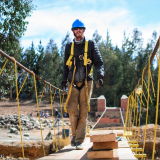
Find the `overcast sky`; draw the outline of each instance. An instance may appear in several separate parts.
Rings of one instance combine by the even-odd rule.
[[[142,32],[142,36],[145,44],[152,36],[153,31],[157,31],[159,37],[160,31],[160,0],[77,0],[33,0],[33,3],[37,6],[30,17],[26,19],[29,23],[27,27],[25,34],[21,39],[21,44],[25,49],[31,46],[32,40],[36,48],[41,40],[42,44],[45,48],[51,37],[57,43],[59,50],[60,48],[62,39],[66,36],[68,31],[72,39],[73,35],[71,29],[72,24],[76,19],[80,19],[84,23],[86,27],[85,35],[87,39],[92,39],[93,32],[94,33],[96,29],[105,41],[106,35],[108,29],[113,44],[121,47],[124,31],[126,31],[126,35],[132,35],[133,29],[136,28]]]

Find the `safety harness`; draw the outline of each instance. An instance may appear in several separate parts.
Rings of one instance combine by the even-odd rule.
[[[92,62],[89,57],[87,60],[88,46],[88,41],[85,41],[84,56],[84,65],[86,68],[86,74],[85,83],[84,81],[80,87],[79,88],[76,84],[72,83],[74,82],[74,79],[76,68],[74,53],[74,42],[72,42],[71,48],[71,52],[69,57],[66,63],[67,66],[68,64],[69,69],[71,68],[73,61],[74,63],[74,67],[72,79],[70,87],[68,94],[67,99],[65,103],[64,108],[65,112],[67,112],[66,105],[67,105],[70,98],[71,93],[72,89],[72,87],[73,85],[76,89],[81,90],[84,86],[85,85],[86,96],[87,100],[88,112],[90,112],[90,106],[88,97],[88,93],[87,78],[87,64],[91,64]],[[81,55],[79,56],[80,60],[83,60],[83,56]],[[93,70],[92,68],[89,74],[90,77],[91,75],[93,71]]]

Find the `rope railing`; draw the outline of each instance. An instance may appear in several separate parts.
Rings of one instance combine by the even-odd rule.
[[[24,66],[20,63],[16,61],[17,66],[18,66],[23,69],[30,74],[34,76],[35,74],[35,78],[39,79],[41,81],[46,84],[50,86],[50,83],[46,81],[39,77],[30,70]],[[14,59],[0,49],[0,54],[8,59],[7,61],[6,59],[6,64],[8,60],[12,61],[14,64]],[[51,87],[57,90],[58,90],[60,89],[54,86],[52,84]],[[66,91],[60,90],[61,92],[68,93]],[[5,68],[1,68],[3,69]],[[0,70],[2,71],[4,70]]]
[[[19,122],[20,130],[21,141],[22,151],[23,159],[25,159],[23,143],[21,127],[20,110],[19,102],[19,98],[20,92],[21,92],[24,85],[27,79],[29,74],[33,75],[34,79],[34,83],[36,98],[37,107],[39,119],[40,128],[41,134],[42,144],[44,155],[44,156],[46,155],[45,152],[43,136],[41,123],[39,107],[41,101],[47,84],[48,85],[50,86],[50,91],[51,103],[50,108],[52,112],[52,116],[54,132],[55,143],[56,147],[56,151],[58,151],[58,145],[59,145],[56,138],[55,127],[53,115],[53,108],[52,104],[54,100],[56,92],[57,91],[59,91],[59,95],[61,93],[63,93],[63,98],[61,101],[61,94],[60,97],[60,102],[61,108],[63,107],[62,106],[64,98],[64,94],[68,93],[67,92],[60,89],[52,85],[48,82],[37,76],[34,72],[29,70],[29,69],[25,67],[14,59],[14,57],[11,57],[1,50],[0,49],[0,54],[5,57],[6,57],[6,60],[1,70],[0,71],[0,75],[1,75],[6,65],[8,60],[12,61],[14,63],[15,67],[15,75],[16,91],[16,95],[18,111]],[[27,72],[27,75],[23,82],[21,87],[19,91],[18,90],[17,73],[17,66],[18,66],[23,69]],[[45,85],[42,92],[40,99],[39,101],[38,98],[36,84],[36,78],[43,82]],[[55,91],[53,98],[52,96],[52,87]],[[63,128],[65,131],[64,123],[63,121]],[[66,134],[64,131],[65,138],[66,140]],[[63,115],[62,117],[62,122],[63,120]],[[61,115],[62,113],[62,109],[61,110]]]
[[[151,89],[152,89],[154,98],[157,97],[156,108],[155,127],[154,136],[153,147],[152,156],[152,160],[154,159],[155,153],[156,136],[158,119],[159,100],[159,96],[160,74],[160,57],[159,60],[156,53],[159,47],[159,58],[160,56],[160,36],[153,51],[149,56],[149,61],[147,65],[148,66],[144,68],[142,72],[142,77],[138,82],[138,83],[135,88],[131,94],[128,98],[128,103],[127,107],[125,124],[124,131],[124,136],[126,136],[130,147],[131,149],[134,153],[135,157],[143,159],[144,158],[148,156],[145,153],[146,139],[147,131],[148,119],[150,104],[153,104]],[[158,76],[157,85],[158,83],[157,90],[157,95],[156,95],[153,82],[151,71],[151,65],[154,57],[155,55],[158,62]],[[139,146],[139,141],[141,125],[142,110],[142,106],[146,106],[145,128],[143,134],[143,139],[141,142],[142,144],[142,148],[138,148]],[[148,71],[148,76],[146,82],[144,79]],[[142,132],[141,134],[141,139],[142,137]],[[142,100],[144,99],[145,101]]]
[[[142,76],[132,93],[129,95],[128,100],[125,123],[123,124],[124,126],[124,136],[126,136],[128,141],[129,145],[137,158],[141,158],[142,159],[146,157],[145,151],[146,139],[147,129],[148,119],[149,107],[150,103],[153,103],[152,98],[152,96],[150,92],[150,88],[152,88],[154,97],[156,97],[153,81],[152,76],[150,69],[154,56],[157,56],[156,53],[158,49],[158,47],[160,48],[160,38],[159,38],[153,51],[149,56],[149,62],[147,66],[143,69]],[[6,60],[0,72],[0,76],[1,75],[6,65],[8,60],[12,61],[14,63],[15,67],[15,77],[17,101],[18,112],[20,129],[21,140],[23,159],[25,159],[21,129],[20,111],[19,102],[19,95],[27,79],[29,74],[34,76],[34,84],[36,97],[37,107],[39,117],[39,121],[41,134],[42,143],[44,154],[45,157],[45,152],[43,136],[41,125],[41,120],[40,118],[39,107],[42,97],[47,84],[50,88],[50,95],[51,103],[50,108],[52,112],[52,116],[54,133],[54,138],[56,145],[56,151],[58,151],[58,145],[60,145],[60,143],[58,143],[55,131],[55,127],[53,109],[53,103],[56,93],[56,91],[59,91],[60,108],[61,110],[65,138],[66,140],[66,135],[64,126],[64,122],[62,108],[63,103],[64,99],[64,94],[68,93],[52,85],[48,82],[39,77],[32,71],[25,67],[14,59],[1,50],[0,49],[0,54],[5,57],[6,57]],[[158,60],[158,57],[156,57],[158,62],[158,75],[157,100],[156,111],[155,126],[154,139],[153,148],[152,159],[154,159],[155,149],[156,136],[158,119],[159,99],[159,94],[160,72],[160,58]],[[146,120],[144,134],[143,144],[142,148],[138,148],[139,146],[139,139],[140,135],[141,123],[142,105],[143,106],[147,105],[146,110]],[[23,69],[28,73],[19,91],[18,92],[17,73],[17,66],[18,66]],[[36,78],[43,82],[45,85],[41,96],[39,102],[38,101],[37,91],[36,84]],[[94,126],[93,126],[89,132],[93,129],[102,117],[104,113],[105,113],[107,108],[106,107],[103,113]],[[145,82],[144,78],[148,71],[148,78]],[[66,107],[67,103],[65,103],[64,107],[64,111],[68,111]],[[52,89],[54,89],[54,94],[52,97]],[[160,50],[159,48],[159,57],[160,57]],[[87,126],[88,128],[88,123]]]

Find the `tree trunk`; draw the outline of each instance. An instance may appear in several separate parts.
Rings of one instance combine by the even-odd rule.
[[[12,86],[10,84],[10,101],[12,98]]]

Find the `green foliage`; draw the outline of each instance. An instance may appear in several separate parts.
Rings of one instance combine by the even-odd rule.
[[[13,56],[17,61],[21,61],[22,55],[22,50],[20,46],[19,40],[22,36],[26,30],[28,22],[24,20],[30,15],[34,8],[34,5],[33,5],[31,0],[17,0],[19,1],[13,0],[3,0],[1,1],[0,2],[0,49],[1,49],[5,52],[11,56]],[[13,90],[15,90],[15,85],[14,73],[14,69],[12,68],[14,64],[11,62],[7,62],[7,64],[4,71],[0,78],[0,80],[2,79],[1,83],[1,87],[3,86],[7,91],[10,86],[12,86]],[[1,56],[0,57],[1,61],[0,62],[0,67],[1,69],[4,64],[5,58]],[[5,92],[2,93],[5,94]]]
[[[1,12],[0,23],[0,45],[1,49],[11,56],[14,56],[16,60],[35,73],[35,74],[56,87],[61,88],[61,84],[63,72],[63,64],[65,49],[65,45],[71,41],[70,35],[68,31],[64,39],[62,39],[60,52],[57,46],[53,39],[50,39],[48,44],[44,47],[40,39],[39,45],[35,47],[33,41],[30,47],[28,47],[24,52],[20,46],[19,40],[26,30],[27,23],[29,23],[24,20],[30,15],[34,8],[34,6],[30,0],[22,0],[16,1],[12,0],[10,1],[6,0],[4,1],[0,1],[0,8]],[[99,48],[104,64],[104,76],[103,80],[104,82],[103,87],[97,89],[94,82],[94,88],[93,97],[97,97],[103,94],[106,98],[107,106],[120,106],[121,95],[125,95],[129,96],[137,84],[142,75],[142,72],[144,68],[148,63],[149,56],[153,49],[157,40],[157,33],[154,31],[151,38],[147,44],[144,48],[142,34],[138,29],[134,29],[132,37],[127,36],[124,31],[124,35],[121,48],[113,45],[108,30],[106,35],[106,39],[103,40],[101,35],[99,35],[97,29],[94,33],[92,39],[95,40]],[[0,77],[0,98],[2,98],[8,93],[11,85],[13,89],[13,93],[15,93],[15,87],[14,64],[8,61],[6,66]],[[25,99],[29,94],[29,97],[35,100],[35,95],[34,80],[32,75],[29,75],[20,95],[21,99]],[[153,103],[150,103],[149,112],[149,117],[148,119],[150,123],[154,123],[155,117],[155,112],[156,100],[153,96],[153,88],[150,89],[151,96]],[[155,65],[155,59],[151,65],[151,70],[156,97],[157,95],[157,83],[158,76],[157,74],[158,70],[157,66],[153,66]],[[17,66],[18,74],[18,88],[20,89],[27,74],[25,71],[18,67]],[[44,83],[36,79],[36,84],[38,93],[42,93]],[[0,55],[0,69],[5,64],[5,58]],[[142,112],[142,118],[141,123],[144,124],[145,122],[145,112]],[[96,71],[94,70],[93,74],[95,81],[97,78]],[[144,86],[144,92],[147,98],[147,90]],[[50,88],[51,87],[47,86],[45,91],[49,92]],[[143,102],[145,103],[143,107],[146,108],[146,103],[143,96]],[[147,75],[144,79],[146,83],[148,82]]]

